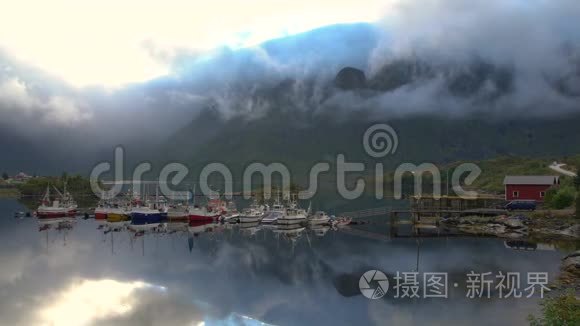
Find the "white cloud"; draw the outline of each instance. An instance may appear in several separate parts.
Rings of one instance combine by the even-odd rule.
[[[53,124],[60,125],[71,125],[88,120],[92,118],[92,113],[87,111],[82,110],[76,100],[68,97],[57,95],[52,95],[44,97],[33,93],[26,83],[14,78],[0,81],[0,111],[9,112],[11,117],[24,115],[28,119],[34,119],[28,122]]]
[[[320,0],[316,1],[298,0],[277,1],[265,0],[231,0],[197,1],[174,0],[160,1],[122,1],[106,0],[94,2],[67,0],[44,1],[40,2],[31,0],[9,1],[2,0],[0,16],[0,46],[19,59],[59,76],[76,86],[92,84],[119,85],[129,82],[141,81],[168,73],[168,66],[151,56],[151,50],[168,55],[184,49],[206,50],[223,45],[238,47],[253,45],[266,40],[331,24],[364,21],[374,21],[380,18],[385,1],[377,0],[365,1],[364,5],[357,0]]]
[[[54,296],[47,298],[45,307],[41,307],[37,313],[36,325],[90,325],[98,318],[105,318],[127,314],[131,311],[137,300],[134,296],[135,290],[151,286],[142,282],[134,282],[126,283],[113,280],[83,280],[78,282],[74,282],[69,288]]]

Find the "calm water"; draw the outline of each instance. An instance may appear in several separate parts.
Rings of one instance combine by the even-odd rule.
[[[57,230],[55,224],[49,230],[39,231],[39,223],[35,218],[14,219],[13,213],[23,208],[15,201],[0,200],[0,307],[1,325],[36,325],[54,321],[54,325],[107,324],[137,325],[204,324],[257,324],[264,323],[284,325],[323,324],[327,325],[448,324],[504,325],[525,324],[527,315],[538,311],[537,299],[499,299],[494,292],[491,299],[466,299],[465,281],[467,272],[549,272],[550,278],[557,276],[560,260],[566,253],[555,250],[520,251],[506,248],[503,240],[476,238],[387,238],[387,220],[379,220],[358,229],[372,230],[376,236],[329,230],[290,232],[260,228],[243,229],[230,225],[218,226],[202,226],[189,232],[151,233],[136,237],[128,231],[108,232],[97,221],[78,219],[70,229]],[[359,277],[369,269],[381,270],[391,277],[397,272],[409,272],[417,269],[421,272],[448,272],[450,286],[448,299],[395,299],[391,288],[383,299],[371,300],[361,295],[358,287]]]

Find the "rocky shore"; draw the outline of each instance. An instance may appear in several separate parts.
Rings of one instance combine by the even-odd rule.
[[[521,238],[531,236],[545,238],[556,238],[560,239],[565,238],[572,240],[576,239],[580,239],[580,223],[574,218],[536,218],[523,215],[504,215],[489,217],[471,216],[447,218],[441,221],[442,227],[449,230],[453,229],[461,233],[486,236],[495,236],[503,238]]]
[[[580,221],[572,216],[568,217],[511,215],[512,216],[502,215],[504,216],[487,217],[469,216],[452,218],[448,218],[441,221],[441,226],[448,231],[452,231],[462,233],[483,236],[495,236],[500,238],[513,239],[531,239],[543,241],[564,241],[571,242],[577,250],[579,245],[573,243],[580,241]],[[580,292],[580,249],[562,259],[561,268],[561,272],[557,280],[552,286],[556,289],[573,289],[577,292]]]
[[[572,288],[577,291],[580,291],[580,250],[579,250],[571,254],[570,254],[562,259],[561,272],[557,282],[565,288]]]

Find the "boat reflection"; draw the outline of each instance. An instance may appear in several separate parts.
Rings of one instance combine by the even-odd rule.
[[[241,223],[239,227],[240,232],[243,236],[248,237],[255,237],[260,230],[262,229],[261,226],[260,222],[254,222],[252,223]]]
[[[56,241],[57,236],[59,239],[62,235],[62,242],[63,246],[67,246],[67,236],[69,232],[73,229],[76,223],[76,219],[73,217],[53,217],[51,218],[38,218],[38,231],[45,234],[46,247],[47,251],[49,246],[51,236],[55,236],[52,242]]]
[[[330,226],[320,225],[311,225],[309,229],[318,237],[324,237],[326,234],[331,228]]]

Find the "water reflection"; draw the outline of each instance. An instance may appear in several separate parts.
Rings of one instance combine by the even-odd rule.
[[[88,324],[143,324],[143,319],[155,324],[190,324],[200,322],[224,324],[250,324],[260,322],[285,325],[318,323],[337,325],[370,324],[523,324],[528,314],[537,311],[536,300],[504,300],[498,299],[470,300],[465,298],[465,274],[471,271],[547,271],[552,277],[557,274],[562,253],[548,250],[514,250],[500,239],[470,238],[388,238],[388,221],[377,220],[371,224],[354,227],[362,233],[337,230],[324,226],[282,228],[275,226],[204,223],[194,224],[179,222],[136,227],[124,222],[113,223],[79,219],[50,223],[33,219],[14,219],[10,214],[18,209],[17,204],[0,202],[0,231],[2,268],[0,272],[0,314],[4,322],[12,325],[41,324],[53,315],[45,311],[58,311],[65,316],[75,316],[75,311],[90,311]],[[358,286],[360,275],[370,269],[378,269],[393,277],[397,271],[448,271],[450,280],[458,280],[460,288],[450,290],[450,298],[446,300],[398,300],[388,296],[381,300],[368,300],[361,295]],[[96,286],[103,290],[102,294],[85,300],[85,290]],[[74,302],[85,302],[85,307],[75,307]],[[368,233],[372,230],[381,237],[376,239]],[[101,309],[103,302],[114,306]]]

